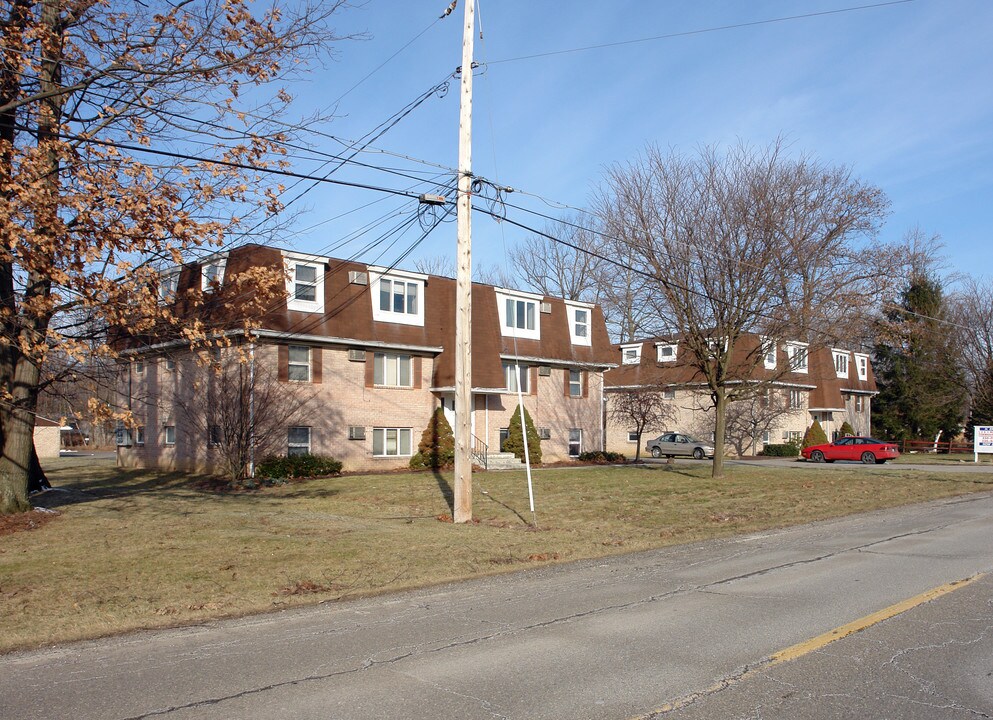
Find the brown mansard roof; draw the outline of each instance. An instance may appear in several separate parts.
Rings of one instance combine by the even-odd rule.
[[[705,382],[704,377],[688,359],[686,351],[678,337],[668,338],[653,338],[615,346],[615,361],[619,366],[605,374],[606,389],[643,386],[687,386]],[[835,370],[832,347],[812,348],[808,357],[808,373],[790,372],[776,376],[776,383],[810,388],[809,407],[814,408],[844,408],[844,395],[851,393],[872,394],[877,391],[871,365],[867,360],[867,380],[859,380],[854,353],[847,351],[849,359],[848,378],[838,378]],[[735,345],[731,361],[745,368],[752,367],[755,353],[761,353],[761,337],[749,334],[741,337]],[[656,345],[678,344],[677,355],[675,362],[657,362]],[[638,364],[622,364],[622,346],[629,347],[641,345],[641,356]],[[776,370],[766,370],[759,360],[758,366],[749,375],[757,380],[767,380],[777,375]],[[777,368],[784,368],[789,361],[783,347],[785,343],[781,341],[777,343]]]
[[[362,263],[325,258],[324,291],[324,314],[288,310],[285,299],[273,307],[260,322],[261,329],[287,333],[287,337],[305,335],[324,338],[361,348],[364,342],[409,347],[442,348],[435,364],[434,387],[451,387],[454,383],[454,352],[456,280],[430,275],[425,282],[423,327],[373,320],[370,286],[350,283],[349,271],[368,272],[369,266]],[[602,311],[598,306],[593,308],[590,320],[591,346],[574,345],[571,341],[565,300],[545,296],[542,300],[551,305],[551,313],[540,315],[541,340],[505,337],[501,334],[495,287],[474,283],[472,290],[472,333],[473,387],[499,388],[505,385],[500,355],[542,359],[545,363],[575,366],[608,366],[617,362],[614,350],[609,340]],[[239,273],[256,266],[280,267],[283,261],[282,250],[255,245],[246,245],[230,251],[227,257],[224,284]],[[196,263],[184,267],[180,275],[178,296],[200,287],[200,267]]]

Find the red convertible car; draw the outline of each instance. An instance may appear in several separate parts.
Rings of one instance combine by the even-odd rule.
[[[881,464],[900,455],[897,445],[890,443],[886,443],[870,437],[856,437],[846,436],[838,439],[831,443],[804,448],[801,452],[804,458],[814,462],[832,462],[839,460],[860,461],[866,464]]]

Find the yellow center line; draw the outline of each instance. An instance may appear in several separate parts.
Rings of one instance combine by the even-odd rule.
[[[757,665],[746,670],[740,675],[720,680],[704,690],[692,693],[669,702],[656,710],[631,720],[640,720],[646,717],[664,714],[691,704],[703,697],[736,684],[766,669],[795,659],[820,649],[833,642],[866,629],[872,626],[953,591],[964,587],[984,577],[985,573],[978,573],[973,576],[936,587],[871,614],[810,639],[776,652]]]

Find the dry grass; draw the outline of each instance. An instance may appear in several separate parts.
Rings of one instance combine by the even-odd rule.
[[[720,482],[708,478],[709,464],[680,464],[673,470],[655,467],[548,469],[535,472],[539,529],[531,529],[524,473],[482,473],[475,476],[474,509],[478,524],[459,527],[438,519],[451,513],[445,497],[452,478],[428,473],[357,476],[321,480],[236,494],[211,492],[191,478],[177,474],[119,471],[105,463],[66,459],[49,470],[57,489],[37,501],[63,513],[53,521],[0,538],[0,651],[93,637],[136,629],[174,625],[405,588],[557,562],[621,553],[803,522],[993,488],[993,476],[902,471],[897,467],[867,472],[859,466],[827,473],[817,468],[734,466]]]

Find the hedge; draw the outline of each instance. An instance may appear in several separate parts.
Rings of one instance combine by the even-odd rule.
[[[331,456],[303,454],[305,455],[281,456],[269,456],[262,460],[256,467],[256,476],[266,478],[310,478],[337,475],[341,473],[342,463]]]

